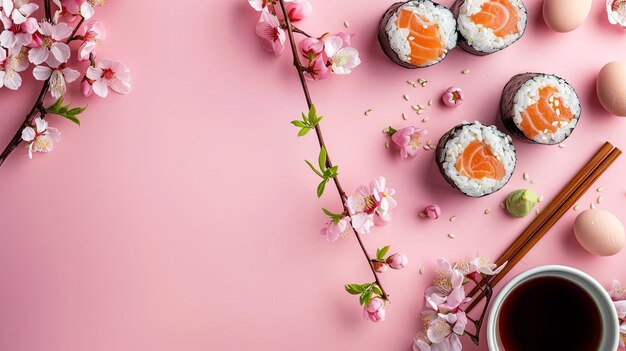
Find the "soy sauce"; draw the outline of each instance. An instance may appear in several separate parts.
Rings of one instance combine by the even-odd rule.
[[[501,341],[505,351],[553,351],[557,350],[578,351],[594,351],[599,349],[602,335],[602,326],[599,309],[593,299],[587,292],[571,281],[557,277],[538,277],[523,283],[511,291],[501,307],[498,325]]]

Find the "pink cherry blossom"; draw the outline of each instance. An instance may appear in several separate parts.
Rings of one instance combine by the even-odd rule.
[[[423,211],[424,215],[428,218],[433,219],[437,219],[439,218],[441,214],[441,210],[439,206],[437,205],[428,205]]]
[[[626,298],[626,286],[625,286],[617,280],[613,280],[612,284],[612,288],[609,292],[610,296],[611,297],[613,301],[625,300]]]
[[[374,297],[367,306],[363,307],[363,314],[365,319],[369,319],[373,322],[379,322],[385,320],[385,301],[378,297]]]
[[[280,26],[278,18],[270,13],[266,7],[261,12],[261,16],[259,21],[256,26],[256,34],[261,40],[261,45],[263,49],[276,55],[280,55],[283,51],[285,45],[286,35],[284,30]]]
[[[477,253],[473,259],[469,260],[462,260],[458,262],[455,266],[456,269],[460,271],[463,275],[476,282],[480,280],[483,275],[491,276],[499,273],[506,266],[506,262],[499,267],[494,263],[485,257]]]
[[[5,30],[0,33],[0,45],[9,49],[10,54],[19,50],[23,46],[29,45],[32,40],[32,36],[39,28],[36,18],[27,18],[23,23],[19,24],[13,23],[10,18],[5,16],[3,12],[0,12],[0,19],[3,23]]]
[[[435,350],[458,351],[462,349],[461,343],[459,338],[459,334],[454,332],[453,327],[448,321],[440,317],[437,317],[429,323],[426,332],[428,339],[431,343],[431,348],[427,350]]]
[[[464,99],[464,95],[462,91],[459,87],[452,86],[447,89],[444,92],[442,96],[442,100],[446,106],[453,107],[455,107],[463,103]]]
[[[323,38],[325,45],[324,49],[326,54],[329,59],[331,69],[333,73],[340,75],[348,74],[361,63],[358,50],[352,47],[343,47],[344,41],[341,37],[331,35]]]
[[[372,262],[372,263],[374,270],[378,273],[383,273],[387,271],[390,267],[390,265],[384,262],[376,261]]]
[[[32,152],[42,152],[46,153],[52,151],[55,143],[60,141],[60,133],[56,128],[48,127],[48,122],[39,117],[34,120],[35,124],[35,128],[30,126],[26,127],[22,130],[22,140],[26,142],[29,150],[29,158],[32,158]]]
[[[298,49],[301,54],[310,61],[317,57],[324,52],[324,41],[320,40],[321,39],[313,38],[306,37],[298,43]]]
[[[342,47],[350,47],[351,45],[351,39],[353,35],[346,32],[339,32],[334,35],[342,39]]]
[[[23,49],[11,55],[7,56],[5,49],[0,47],[0,88],[5,87],[11,90],[16,90],[22,85],[22,79],[19,73],[27,69],[28,67],[28,63],[24,58],[25,54]]]
[[[27,0],[2,0],[1,5],[5,16],[10,17],[14,24],[21,24],[25,22],[30,15],[36,11],[39,7],[38,5],[31,3]]]
[[[620,326],[620,337],[619,339],[620,347],[626,347],[626,322],[622,322]]]
[[[45,21],[40,24],[38,31],[41,36],[41,42],[40,46],[34,47],[29,51],[28,57],[31,63],[38,65],[46,61],[50,66],[55,67],[62,63],[67,62],[70,56],[70,47],[62,41],[71,36],[72,30],[67,24],[63,23],[56,24],[54,25]]]
[[[319,55],[313,59],[305,69],[305,77],[310,80],[321,80],[330,77],[332,72],[330,68],[326,64],[323,55]]]
[[[119,94],[127,94],[131,91],[130,78],[130,71],[119,61],[104,59],[95,65],[95,67],[91,66],[87,69],[86,77],[92,81],[93,92],[100,97],[107,97],[109,88]]]
[[[425,130],[420,128],[410,126],[397,130],[391,137],[392,141],[400,150],[401,158],[406,159],[406,158],[415,156],[423,146],[422,138],[429,133]]]
[[[285,7],[290,20],[293,22],[296,22],[302,20],[310,15],[312,11],[312,4],[307,0],[291,0],[289,1],[285,1]]]
[[[95,53],[95,48],[100,45],[106,34],[103,26],[101,22],[96,21],[92,21],[87,23],[84,28],[83,41],[81,45],[78,50],[78,59],[81,61],[88,60],[91,53]]]
[[[374,226],[374,214],[378,205],[374,197],[371,193],[369,188],[365,186],[360,186],[354,195],[347,197],[346,204],[350,214],[352,227],[360,234],[365,234],[370,232],[370,228]]]
[[[60,2],[56,1],[55,2],[58,6],[62,7],[67,12],[73,15],[78,15],[80,14],[80,10],[81,4],[85,1],[83,0],[60,0]]]
[[[328,242],[333,242],[337,240],[340,236],[344,235],[349,228],[349,224],[350,220],[349,217],[343,217],[335,223],[334,220],[328,223],[321,229],[321,234],[325,236]]]
[[[387,258],[386,262],[390,267],[390,268],[398,270],[401,269],[405,268],[408,264],[408,259],[406,255],[399,253],[394,253]]]
[[[397,192],[392,188],[387,186],[386,179],[380,176],[370,182],[370,192],[373,196],[375,201],[378,205],[375,210],[375,224],[379,225],[383,225],[391,221],[391,210],[397,207],[397,203],[393,196]]]
[[[42,81],[46,80],[50,77],[50,94],[56,99],[62,96],[66,93],[66,82],[70,83],[76,80],[81,74],[76,70],[62,66],[54,69],[46,66],[36,66],[33,70],[33,74],[36,79]]]

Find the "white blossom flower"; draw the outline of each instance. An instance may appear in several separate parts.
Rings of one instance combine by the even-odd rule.
[[[33,70],[34,77],[38,80],[43,81],[50,78],[50,94],[56,99],[62,96],[66,93],[66,82],[71,83],[80,77],[80,71],[65,67],[61,68],[61,67],[53,69],[46,66],[36,66]]]
[[[35,128],[29,126],[22,130],[22,139],[28,144],[29,156],[32,160],[32,152],[51,152],[56,142],[60,141],[60,133],[57,128],[48,127],[48,122],[39,117],[35,119]]]
[[[88,79],[92,81],[93,91],[98,96],[103,97],[107,96],[109,87],[118,94],[128,94],[131,88],[130,83],[130,73],[120,61],[116,61],[105,59],[97,63],[96,67],[90,66],[88,69],[86,75]]]

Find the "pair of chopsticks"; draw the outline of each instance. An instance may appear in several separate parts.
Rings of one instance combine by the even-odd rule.
[[[496,275],[483,278],[475,288],[467,295],[473,299],[466,312],[470,311],[481,301],[485,294],[485,290],[480,289],[488,283],[493,287],[504,278],[504,277],[552,227],[582,196],[622,153],[619,149],[607,141],[601,148],[535,219],[500,257],[495,263],[499,266],[506,263],[504,269]]]

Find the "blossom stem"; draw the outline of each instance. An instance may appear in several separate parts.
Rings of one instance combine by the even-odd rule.
[[[292,29],[294,33],[298,33],[305,36],[309,38],[312,38],[312,36],[304,31],[295,26],[292,25]]]
[[[45,109],[43,105],[44,100],[48,92],[50,85],[50,77],[44,81],[40,92],[30,112],[25,116],[24,120],[8,144],[0,155],[0,167],[6,159],[17,147],[21,141],[21,135],[23,128],[30,126],[37,115],[39,115],[43,118],[45,114]],[[50,21],[52,20],[50,8],[50,0],[44,0],[45,14],[46,20]],[[84,21],[82,16],[80,20],[67,40],[66,43],[70,42]]]
[[[304,69],[300,61],[294,37],[294,28],[289,18],[285,7],[284,0],[278,0],[283,13],[293,58],[293,64],[296,68],[305,98],[309,109],[310,109],[313,103],[304,74]],[[389,297],[385,291],[373,266],[372,260],[359,235],[353,227],[352,230],[366,259],[377,284],[382,293],[381,298],[389,302]],[[346,204],[347,196],[342,187],[338,176],[334,176],[333,181],[338,192],[341,200],[344,212],[348,212]],[[314,128],[318,141],[319,147],[327,149],[319,122]],[[333,167],[330,156],[327,153],[326,165],[329,169]],[[301,34],[308,35],[300,32],[296,31]]]

